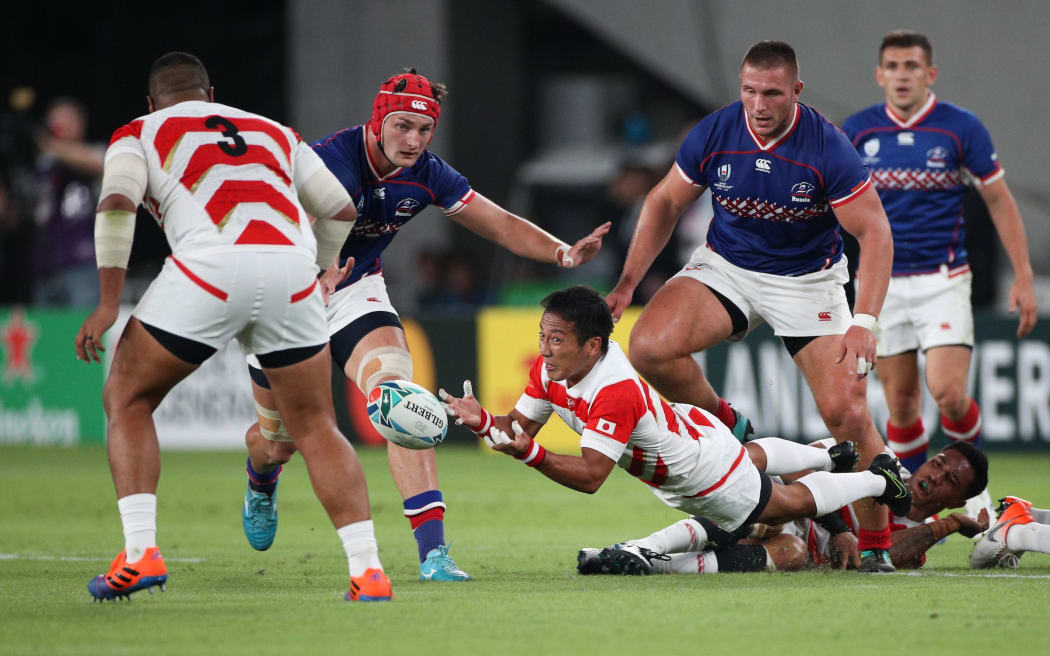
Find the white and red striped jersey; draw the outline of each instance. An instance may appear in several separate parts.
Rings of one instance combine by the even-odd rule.
[[[608,351],[578,384],[566,388],[565,381],[550,381],[540,356],[531,368],[529,383],[515,407],[518,412],[535,422],[546,423],[553,411],[581,437],[581,447],[595,450],[615,461],[622,468],[648,485],[674,495],[699,496],[718,488],[743,459],[744,449],[738,442],[731,441],[732,452],[726,450],[727,441],[710,439],[717,430],[729,431],[714,415],[692,406],[667,403],[638,376],[619,345],[610,340]]]
[[[315,259],[316,243],[307,215],[300,204],[295,190],[325,165],[293,130],[267,118],[225,105],[200,101],[186,101],[141,117],[115,131],[106,155],[106,161],[126,152],[141,158],[149,171],[144,204],[163,229],[174,254],[207,251],[298,249]]]

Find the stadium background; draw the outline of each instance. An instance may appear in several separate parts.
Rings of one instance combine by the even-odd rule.
[[[495,410],[514,403],[533,353],[538,300],[545,291],[583,280],[607,291],[615,280],[628,238],[638,179],[667,169],[683,128],[734,97],[737,62],[748,45],[762,38],[781,38],[797,47],[806,85],[802,99],[836,122],[882,97],[872,78],[879,38],[888,29],[907,25],[930,35],[941,70],[936,93],[976,112],[989,128],[1026,222],[1044,319],[1027,341],[1014,340],[1015,320],[1003,316],[1010,269],[979,200],[968,204],[967,216],[979,339],[972,375],[989,448],[1050,448],[1050,257],[1050,194],[1046,191],[1042,113],[1050,91],[1044,30],[1050,22],[1050,5],[1033,2],[884,2],[873,5],[819,1],[795,3],[658,2],[559,0],[495,3],[480,0],[300,1],[251,3],[153,2],[148,20],[136,4],[119,2],[64,8],[21,3],[3,9],[4,59],[0,85],[5,95],[20,84],[34,88],[38,98],[27,119],[38,122],[46,102],[62,94],[79,98],[88,106],[90,140],[104,142],[112,130],[145,110],[145,78],[153,58],[173,48],[197,53],[209,68],[218,100],[288,122],[310,141],[366,118],[378,83],[407,65],[451,87],[432,149],[467,176],[474,188],[571,242],[608,218],[616,223],[601,256],[578,271],[563,273],[514,259],[431,212],[411,223],[383,259],[391,296],[408,323],[420,383],[457,390],[463,378],[477,379],[482,399]],[[68,444],[102,442],[104,421],[99,400],[104,372],[73,361],[71,339],[88,309],[46,310],[23,305],[13,293],[25,280],[4,279],[0,318],[3,370],[0,380],[0,443]],[[714,384],[766,433],[805,440],[825,434],[808,393],[779,343],[767,335],[707,354],[707,367]],[[163,444],[173,448],[236,448],[254,413],[240,355],[235,345],[181,386],[157,413]],[[152,220],[140,216],[131,275],[142,283],[151,279],[166,248]],[[341,423],[361,426],[356,400],[335,375]],[[658,267],[666,273],[680,265],[693,239],[685,234]],[[876,383],[868,393],[879,426],[886,412]],[[550,446],[572,448],[574,437],[563,431],[543,437]],[[618,327],[616,337],[626,343],[630,318]],[[473,440],[469,433],[454,428],[450,440]],[[938,426],[928,398],[926,426]],[[3,235],[5,249],[19,248],[13,236]],[[6,148],[4,166],[19,165]],[[144,288],[132,283],[127,301]]]

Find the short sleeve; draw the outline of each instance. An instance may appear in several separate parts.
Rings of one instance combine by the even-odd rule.
[[[529,381],[522,395],[514,408],[530,420],[545,424],[554,410],[550,401],[542,377],[543,357],[537,358],[529,372]]]
[[[117,129],[111,137],[105,156],[105,163],[119,154],[130,154],[141,158],[144,162],[147,161],[145,150],[140,139],[143,121],[138,119]]]
[[[825,196],[833,207],[839,207],[853,200],[871,186],[870,174],[861,161],[860,156],[842,131],[829,123],[825,127],[824,156],[820,173],[825,185]]]
[[[462,210],[472,200],[475,194],[466,178],[447,163],[435,155],[428,153],[430,170],[429,175],[430,187],[434,194],[436,204],[443,209],[445,214],[452,215]]]
[[[990,135],[985,127],[976,116],[969,114],[967,127],[963,135],[963,156],[962,165],[975,180],[977,188],[986,185],[996,180],[1004,174],[1003,170],[998,160]]]
[[[714,120],[711,115],[701,121],[689,132],[679,148],[675,161],[678,171],[688,183],[699,186],[706,186],[701,165],[706,157],[709,137]]]
[[[631,436],[647,408],[638,385],[632,380],[624,380],[601,389],[588,409],[588,420],[581,437],[581,447],[591,448],[616,461],[620,458]]]

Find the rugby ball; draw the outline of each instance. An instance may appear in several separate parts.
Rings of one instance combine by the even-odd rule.
[[[448,423],[446,414],[438,399],[426,389],[410,381],[394,380],[381,383],[372,389],[367,400],[367,413],[373,426],[379,434],[389,441],[406,448],[417,450],[433,448],[445,439]]]

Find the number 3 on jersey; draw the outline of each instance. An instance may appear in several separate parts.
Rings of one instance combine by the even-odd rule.
[[[238,129],[234,123],[228,119],[217,115],[209,116],[205,121],[205,128],[214,129],[222,128],[221,133],[224,137],[232,139],[233,144],[221,140],[217,143],[221,151],[227,155],[234,157],[244,155],[247,151],[247,146],[245,141],[238,133]]]

